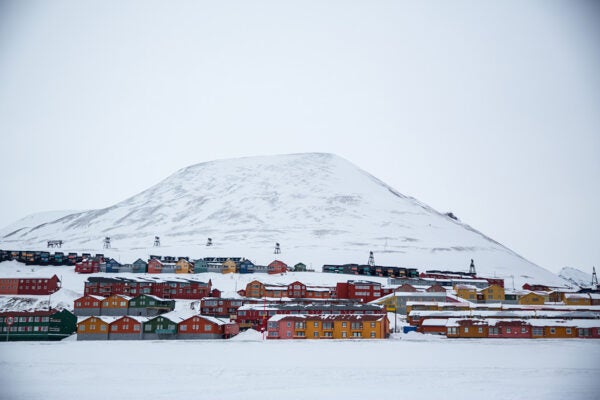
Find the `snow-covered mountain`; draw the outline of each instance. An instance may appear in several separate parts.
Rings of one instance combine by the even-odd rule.
[[[272,261],[275,242],[281,243],[282,254],[276,257],[290,263],[303,262],[317,270],[325,263],[367,262],[369,251],[375,251],[376,263],[416,267],[422,270],[434,268],[439,269],[468,270],[470,259],[475,259],[479,274],[514,277],[515,286],[531,281],[561,286],[564,281],[545,269],[539,267],[467,225],[436,211],[415,199],[404,195],[347,161],[332,154],[310,153],[276,156],[240,158],[202,163],[182,169],[151,188],[108,208],[75,213],[31,227],[27,226],[0,237],[0,248],[43,248],[47,239],[65,240],[67,250],[102,251],[102,238],[111,236],[113,250],[104,252],[129,261],[134,257],[151,254],[184,255],[198,257],[215,255],[247,257],[260,264]],[[151,247],[155,235],[161,236],[161,249]],[[214,247],[205,247],[208,236],[213,239]]]
[[[575,268],[569,267],[563,267],[559,273],[559,276],[577,286],[582,287],[591,287],[592,275],[591,273],[587,273]]]

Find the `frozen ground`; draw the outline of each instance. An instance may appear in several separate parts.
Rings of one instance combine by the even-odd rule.
[[[600,392],[600,342],[590,340],[481,340],[458,341],[446,339],[431,340],[417,333],[400,340],[376,341],[256,341],[255,335],[248,335],[248,340],[222,341],[131,342],[79,342],[71,340],[53,343],[0,343],[0,398],[5,399],[165,399],[188,398],[228,400],[277,399],[369,399],[373,398],[404,399],[597,399]]]

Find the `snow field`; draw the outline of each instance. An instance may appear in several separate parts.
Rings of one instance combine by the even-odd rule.
[[[119,341],[79,342],[71,340],[60,342],[26,342],[0,343],[0,383],[3,399],[105,399],[109,398],[146,399],[204,398],[224,399],[347,399],[390,398],[431,399],[435,398],[488,399],[596,399],[600,388],[600,347],[596,341],[576,340],[450,340],[412,334],[401,340],[375,341],[320,341],[314,340],[256,341],[256,334],[248,336],[249,341]]]

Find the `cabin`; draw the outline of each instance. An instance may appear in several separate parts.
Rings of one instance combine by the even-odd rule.
[[[478,288],[476,286],[472,285],[464,284],[459,284],[461,285],[456,285],[455,284],[454,289],[456,292],[456,296],[461,298],[472,302],[476,302],[477,300],[477,292]]]
[[[208,272],[208,262],[202,259],[196,259],[198,260],[194,260],[194,266],[193,273],[203,273]]]
[[[61,310],[53,309],[41,309],[30,311],[6,311],[0,312],[0,341],[50,341],[61,340],[73,334],[76,330],[77,317],[66,309]]]
[[[336,286],[336,297],[342,299],[347,299],[358,300],[364,302],[369,302],[380,298],[383,294],[382,286],[379,282],[363,281],[351,281],[344,282],[338,282]],[[384,294],[389,294],[389,290],[388,292]]]
[[[120,270],[121,264],[116,260],[112,258],[108,258],[110,259],[105,260],[104,267],[105,271],[102,272],[111,273],[116,273],[120,272]]]
[[[97,260],[93,259],[83,259],[82,261],[78,262],[75,263],[75,272],[78,273],[84,274],[95,273],[100,272],[100,264]]]
[[[231,337],[239,333],[239,325],[236,323],[208,316],[196,315],[179,322],[177,337],[179,339],[219,339]]]
[[[176,265],[176,269],[175,272],[179,274],[188,274],[193,273],[194,268],[194,264],[188,260],[184,258],[180,258],[175,265]]]
[[[287,272],[288,268],[287,264],[279,260],[275,260],[269,264],[268,267],[268,274],[282,274]]]
[[[448,318],[446,326],[446,336],[450,338],[484,338],[488,336],[488,323],[482,319],[462,319]]]
[[[546,302],[544,296],[539,294],[535,292],[530,292],[524,295],[523,295],[518,298],[518,304],[525,305],[542,305]]]
[[[142,339],[142,329],[143,323],[147,321],[147,318],[135,316],[129,316],[125,315],[113,321],[109,325],[109,329],[108,340],[138,340]]]
[[[135,273],[146,273],[148,269],[148,263],[140,258],[137,259],[137,260],[132,263],[132,272]]]
[[[505,298],[505,294],[504,287],[497,285],[490,285],[490,286],[478,290],[478,296],[479,294],[484,302],[502,302]]]
[[[569,305],[575,306],[580,305],[591,305],[591,298],[589,294],[585,293],[564,293],[563,298],[563,300],[564,304]]]
[[[237,266],[235,262],[230,259],[228,259],[222,263],[222,267],[221,271],[223,274],[236,273],[237,271]]]
[[[293,271],[296,272],[306,272],[307,270],[307,268],[305,264],[301,262],[300,262],[295,265],[294,264]]]
[[[102,303],[105,299],[105,298],[101,296],[89,295],[85,295],[81,297],[74,300],[74,314],[77,316],[98,316],[102,315],[102,309],[101,311]]]
[[[442,286],[436,283],[429,287],[424,291],[429,292],[431,292],[446,293],[447,289]]]
[[[171,313],[164,314],[151,318],[143,323],[142,339],[147,340],[172,340],[177,339],[177,324],[183,320],[180,315],[174,312],[169,312]]]
[[[102,301],[101,305],[101,309],[102,315],[107,316],[123,316],[128,314],[129,302],[131,298],[128,296],[115,294],[107,297]]]
[[[148,294],[143,294],[132,298],[129,301],[128,315],[137,316],[151,317],[169,312],[175,310],[175,300],[169,299],[164,299]]]
[[[254,273],[254,271],[255,265],[249,260],[245,260],[239,263],[239,273],[242,274]]]
[[[153,258],[148,262],[147,267],[147,273],[152,274],[162,273],[163,267],[163,263],[160,259]]]
[[[417,330],[425,334],[429,334],[446,335],[447,327],[446,327],[448,319],[428,319],[424,321]]]
[[[96,316],[93,316],[86,318],[77,323],[77,340],[108,340],[109,335],[110,323],[115,319],[114,317]]]

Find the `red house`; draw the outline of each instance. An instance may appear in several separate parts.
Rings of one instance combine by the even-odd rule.
[[[95,273],[100,272],[100,264],[98,261],[91,259],[85,259],[80,262],[75,264],[75,272],[78,273]]]
[[[378,299],[384,295],[381,284],[377,282],[363,281],[349,281],[345,282],[338,282],[336,286],[336,296],[340,299],[350,299],[359,300],[363,302],[369,302]]]
[[[14,295],[18,294],[19,280],[19,278],[1,278],[0,281],[0,294],[14,294]]]
[[[46,277],[42,278],[41,277],[13,278],[0,278],[0,294],[36,295],[48,295],[60,290],[60,279],[54,274],[51,278]]]
[[[177,330],[177,339],[218,339],[231,337],[239,333],[239,324],[230,322],[213,317],[200,315],[196,315],[179,322]]]
[[[288,265],[281,261],[277,260],[275,260],[269,264],[267,268],[268,272],[268,274],[277,274],[286,273],[287,271]]]

